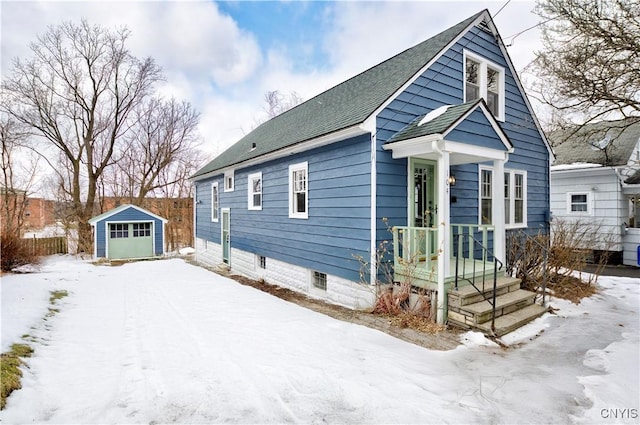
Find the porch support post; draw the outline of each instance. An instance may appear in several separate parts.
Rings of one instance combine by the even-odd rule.
[[[493,251],[495,258],[504,263],[506,259],[506,245],[505,222],[505,207],[504,202],[505,198],[504,177],[504,159],[498,159],[493,161],[492,199],[492,223],[494,227],[494,244]]]
[[[445,289],[445,281],[450,269],[451,244],[450,237],[450,224],[449,185],[448,181],[450,164],[450,153],[446,151],[439,151],[440,154],[437,167],[437,187],[438,199],[437,226],[438,230],[437,234],[438,242],[437,246],[438,254],[437,285],[438,289],[437,304],[437,323],[444,324],[446,320],[446,311],[447,295]]]

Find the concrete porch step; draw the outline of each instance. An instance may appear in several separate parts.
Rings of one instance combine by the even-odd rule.
[[[496,297],[496,306],[495,310],[496,318],[510,313],[525,307],[534,303],[535,297],[535,293],[525,290],[519,289]],[[489,301],[483,300],[473,304],[461,306],[459,310],[472,315],[474,324],[479,324],[491,320],[493,307]]]
[[[449,306],[460,307],[480,302],[485,299],[482,294],[470,284],[458,288],[458,290],[452,289],[448,290],[448,300]],[[521,279],[504,276],[497,279],[496,286],[496,295],[499,296],[515,291],[520,290]],[[475,285],[486,295],[492,294],[493,288],[492,279],[487,278],[483,289],[481,282]]]
[[[548,311],[548,308],[535,304],[533,304],[495,319],[495,336],[502,336],[517,329],[539,317]],[[491,322],[487,321],[475,327],[486,334],[491,334]]]

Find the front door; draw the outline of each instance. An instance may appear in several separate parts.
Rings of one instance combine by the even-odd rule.
[[[413,175],[412,182],[413,186],[410,190],[410,221],[409,225],[415,227],[427,227],[431,228],[436,226],[437,212],[437,208],[435,192],[435,162],[423,160],[412,159],[411,164]]]
[[[222,212],[222,257],[224,263],[230,264],[230,210],[227,208],[223,208],[221,212]]]

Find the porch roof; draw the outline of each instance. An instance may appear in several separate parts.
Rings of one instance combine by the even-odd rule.
[[[438,155],[438,151],[447,151],[453,154],[450,164],[458,164],[507,158],[508,153],[513,152],[513,145],[493,115],[488,108],[483,98],[457,105],[447,105],[419,117],[389,139],[382,147],[386,150],[392,150],[394,159],[411,156],[430,158]],[[438,142],[437,146],[429,142]]]

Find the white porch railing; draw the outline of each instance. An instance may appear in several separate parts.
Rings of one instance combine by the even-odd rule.
[[[416,270],[413,277],[428,276],[427,280],[434,282],[437,277],[435,273],[437,261],[441,250],[438,246],[438,227],[430,227],[394,226],[392,230],[393,236],[393,246],[394,268],[396,273],[406,274],[408,268]],[[492,234],[494,230],[493,226],[483,225],[454,224],[450,226],[451,238],[451,246],[446,249],[442,249],[442,255],[451,258],[455,255],[470,262],[486,262],[487,250],[474,249],[474,240],[481,242],[484,247],[491,248]],[[454,270],[447,270],[447,279],[454,275]],[[427,273],[420,273],[422,269]]]

